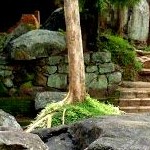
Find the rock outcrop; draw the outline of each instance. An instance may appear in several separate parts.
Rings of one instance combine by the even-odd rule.
[[[132,11],[128,25],[128,35],[130,39],[135,40],[142,41],[146,41],[148,37],[149,31],[149,5],[147,1],[148,0],[142,0],[136,5],[135,5],[131,11]]]
[[[149,150],[150,146],[150,113],[145,113],[141,114],[128,114],[113,116],[102,116],[81,121],[73,124],[69,126],[65,126],[54,128],[39,130],[32,132],[38,134],[42,139],[49,147],[52,150],[68,150],[68,147],[70,148],[69,150],[100,150],[104,149],[117,150]]]
[[[22,130],[21,126],[17,123],[16,119],[10,114],[5,112],[1,109],[0,110],[0,127],[3,127],[12,128],[16,130]]]
[[[5,130],[7,131],[0,131],[0,149],[3,150],[26,150],[24,149],[29,150],[48,150],[48,148],[37,135],[29,133],[14,131],[9,131]]]
[[[24,132],[22,128],[16,120],[11,114],[7,113],[2,110],[0,110],[0,149],[3,150],[25,150],[23,149],[30,150],[48,150],[48,148],[40,138],[39,136],[31,133],[28,133]]]
[[[26,33],[10,42],[9,46],[7,48],[10,53],[10,57],[13,59],[18,60],[29,60],[45,57],[51,56],[52,52],[56,54],[59,53],[60,53],[66,49],[66,45],[65,38],[64,34],[63,34],[59,32],[46,30],[39,29],[37,30],[33,30]]]

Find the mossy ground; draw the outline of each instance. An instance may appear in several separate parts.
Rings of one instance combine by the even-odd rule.
[[[27,97],[1,97],[0,100],[0,109],[2,109],[7,112],[14,116],[23,116],[34,117],[36,114],[34,106],[34,102],[33,98]]]

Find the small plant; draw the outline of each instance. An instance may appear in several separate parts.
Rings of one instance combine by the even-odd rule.
[[[63,110],[65,109],[65,119],[64,123],[67,124],[68,124],[84,119],[97,116],[104,115],[121,114],[121,112],[118,107],[116,107],[110,104],[105,104],[102,102],[97,101],[99,100],[94,99],[89,96],[87,96],[85,101],[81,103],[77,103],[76,105],[66,105],[60,109],[60,111],[54,115],[52,122],[52,126],[54,126],[61,125],[63,120],[62,119]]]
[[[60,105],[60,103],[58,102],[49,104],[40,112],[35,121],[29,125],[29,127],[26,131],[28,132],[32,130],[34,128],[44,128],[48,126],[51,127],[57,126],[63,124],[70,124],[75,122],[78,121],[92,117],[94,117],[102,115],[119,115],[123,112],[119,110],[119,108],[114,106],[110,104],[106,104],[90,97],[91,96],[87,96],[84,102],[82,102],[74,104],[66,104]],[[45,117],[49,118],[51,119],[46,120]],[[49,115],[50,117],[47,116]]]
[[[101,35],[98,41],[98,46],[99,50],[103,51],[103,50],[107,51],[106,50],[111,52],[112,60],[114,63],[119,65],[123,70],[123,79],[126,80],[134,80],[135,77],[137,72],[142,68],[142,64],[136,59],[136,52],[134,51],[134,47],[131,45],[130,45],[128,41],[123,39],[123,38],[113,35],[106,34],[102,34],[104,35]]]

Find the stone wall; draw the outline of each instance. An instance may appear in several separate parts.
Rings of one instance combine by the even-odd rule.
[[[0,72],[1,80],[0,84],[1,86],[1,90],[0,95],[4,94],[9,96],[18,95],[34,95],[35,92],[41,90],[65,91],[67,91],[69,82],[68,73],[68,56],[63,54],[64,55],[56,55],[45,58],[42,58],[34,60],[16,60],[9,62],[2,57],[0,59],[0,66],[1,70]],[[117,85],[121,82],[121,72],[116,69],[115,65],[111,61],[111,54],[108,52],[89,52],[84,54],[85,67],[86,77],[86,83],[87,91],[90,95],[98,98],[105,97],[109,96],[110,93],[115,90]]]
[[[90,53],[85,53],[84,56],[85,65],[86,81],[86,85],[87,91],[90,95],[98,97],[101,97],[108,96],[113,89],[121,82],[121,72],[116,70],[115,67],[115,63],[114,65],[111,61],[111,54],[108,52],[92,52]],[[48,77],[47,86],[52,88],[63,89],[67,89],[68,87],[68,62],[67,55],[65,56],[53,56],[49,57],[47,72],[49,73]]]
[[[8,61],[6,61],[5,57],[0,57],[0,82],[1,80],[0,85],[0,95],[3,96],[11,95],[11,93],[10,93],[14,87],[13,80],[13,67],[10,65],[9,65]]]

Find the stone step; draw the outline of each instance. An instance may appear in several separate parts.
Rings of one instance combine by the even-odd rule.
[[[150,52],[148,51],[139,50],[135,50],[138,57],[139,56],[145,56],[150,57]]]
[[[150,82],[136,81],[137,82],[129,81],[123,81],[121,85],[121,87],[130,88],[150,88]]]
[[[150,69],[144,68],[140,71],[139,70],[139,74],[142,75],[150,75]]]
[[[120,107],[119,109],[127,113],[141,113],[150,112],[150,106],[136,106],[134,107]]]
[[[138,75],[137,80],[145,82],[150,82],[150,69],[143,68],[142,70],[138,72]]]
[[[150,98],[135,98],[133,99],[120,99],[119,102],[119,107],[135,106],[150,106]]]
[[[141,56],[136,58],[142,63],[143,67],[143,68],[148,69],[150,69],[150,57],[145,56]]]
[[[137,78],[137,80],[145,82],[150,82],[150,75],[138,75]]]
[[[128,99],[141,98],[146,98],[150,97],[150,88],[126,88],[120,87],[122,88],[119,88],[116,90],[120,92],[120,98]]]

